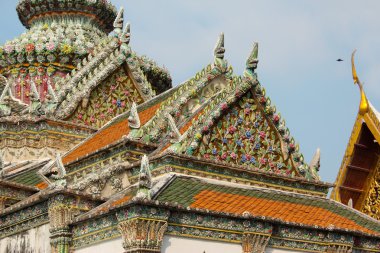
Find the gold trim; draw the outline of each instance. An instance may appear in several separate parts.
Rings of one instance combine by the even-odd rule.
[[[335,186],[331,194],[330,198],[339,202],[341,202],[340,194],[339,192],[339,188],[342,184],[345,178],[347,171],[347,166],[351,161],[354,149],[355,144],[357,141],[362,128],[363,118],[360,114],[358,114],[354,124],[348,144],[341,164],[336,181],[335,182]]]

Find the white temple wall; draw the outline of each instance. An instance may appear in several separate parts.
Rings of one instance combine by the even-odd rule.
[[[279,249],[267,248],[265,252],[268,253],[287,253],[300,252],[304,252],[302,251],[291,250]]]
[[[15,235],[0,239],[0,253],[51,253],[50,243],[50,239],[49,224],[46,224],[41,226],[31,229]]]
[[[242,248],[240,244],[207,240],[189,238],[170,236],[164,236],[163,244],[162,246],[161,253],[203,253],[204,251],[207,253],[219,253],[223,252],[234,253],[242,253]]]
[[[198,239],[189,238],[172,236],[164,236],[163,244],[162,246],[161,253],[204,253],[202,252],[211,253],[219,253],[223,252],[230,253],[242,253],[242,248],[241,244],[215,241]],[[265,252],[268,253],[286,253],[303,252],[301,251],[279,249],[267,248]]]
[[[121,236],[120,238],[115,239],[98,243],[84,248],[78,249],[73,252],[78,253],[93,253],[97,252],[102,253],[121,253],[125,252],[125,251],[122,246],[122,242],[123,243]]]

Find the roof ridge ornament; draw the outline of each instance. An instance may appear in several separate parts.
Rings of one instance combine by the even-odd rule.
[[[131,106],[130,112],[130,116],[128,118],[129,127],[131,128],[138,129],[141,127],[141,124],[137,109],[137,105],[134,101]]]
[[[352,70],[352,74],[354,82],[355,85],[356,83],[359,87],[361,98],[359,109],[359,114],[363,115],[368,112],[369,108],[369,104],[363,88],[363,85],[359,79],[357,73],[355,66],[354,60],[355,54],[357,50],[355,49],[352,54],[351,59]]]
[[[223,32],[219,35],[218,40],[214,49],[214,56],[216,59],[220,59],[223,60],[224,58],[225,49],[224,46],[224,34]]]
[[[151,193],[150,191],[152,187],[152,178],[150,170],[149,161],[148,157],[144,154],[142,157],[140,168],[139,179],[138,186],[138,190],[136,196],[136,198],[141,199],[151,199]]]
[[[114,30],[116,37],[120,37],[120,35],[121,35],[124,22],[124,9],[125,8],[121,7],[115,19],[113,24]]]
[[[257,67],[259,61],[258,58],[258,43],[256,42],[253,43],[253,48],[246,62],[246,68],[251,71],[254,72]]]
[[[224,33],[221,33],[218,38],[217,42],[214,49],[214,65],[219,66],[223,66],[224,60],[224,55],[225,51],[224,44]]]
[[[121,42],[126,44],[129,45],[130,41],[131,32],[130,27],[130,23],[127,23],[124,29],[123,33],[122,33],[120,38]]]
[[[181,141],[183,137],[177,127],[175,121],[170,113],[166,113],[165,117],[167,118],[169,127],[171,131],[172,136],[174,140],[172,141],[176,142],[180,142]]]
[[[28,111],[28,105],[24,103],[20,100],[14,97],[11,90],[10,85],[7,79],[7,78],[2,75],[0,75],[0,85],[5,85],[0,96],[0,117],[6,116],[10,116],[13,111],[17,113],[26,114]]]
[[[54,113],[58,105],[58,98],[51,84],[50,78],[49,80],[48,78],[47,85],[47,93],[45,99],[45,114],[49,116],[52,116]]]
[[[312,176],[316,179],[320,180],[320,177],[318,173],[320,168],[320,148],[317,148],[317,149],[309,165],[309,167],[311,171]]]
[[[64,167],[61,155],[59,152],[57,152],[56,157],[55,163],[56,167],[58,170],[58,175],[52,175],[51,177],[56,180],[53,184],[54,189],[56,187],[65,188],[67,184],[65,177],[67,173],[66,172],[66,168]]]
[[[33,79],[31,79],[30,84],[30,90],[33,92],[30,94],[30,98],[31,102],[29,109],[29,113],[37,115],[40,115],[44,113],[41,111],[42,103],[41,105],[40,95]]]

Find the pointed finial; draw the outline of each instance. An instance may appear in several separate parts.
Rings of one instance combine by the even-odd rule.
[[[114,28],[114,31],[117,36],[119,36],[120,35],[122,31],[124,18],[123,19],[124,13],[124,9],[125,8],[121,7],[115,19],[113,24]]]
[[[253,43],[253,48],[246,62],[246,68],[248,69],[255,70],[257,67],[259,61],[258,58],[258,43],[256,42]]]
[[[218,38],[218,40],[215,47],[214,52],[214,54],[215,58],[222,59],[224,59],[225,48],[224,47],[224,33],[221,33]]]
[[[127,23],[123,32],[120,39],[121,39],[121,42],[128,44],[130,43],[130,23]]]
[[[350,198],[347,205],[348,207],[353,208],[353,202],[352,198]]]
[[[175,121],[172,116],[168,113],[166,115],[171,132],[172,136],[174,140],[174,142],[180,142],[182,140],[182,136],[176,125]]]
[[[317,149],[309,165],[312,174],[314,178],[319,180],[320,178],[318,173],[320,168],[320,148],[317,148]]]
[[[355,67],[354,58],[356,51],[356,49],[355,49],[352,54],[351,60],[352,68],[352,72],[354,83],[358,85],[360,90],[361,99],[359,108],[359,112],[362,116],[363,115],[368,112],[369,104],[368,106],[368,101],[363,88],[363,84],[360,81],[358,77],[357,72]]]
[[[130,111],[130,116],[128,118],[129,127],[137,129],[141,127],[141,123],[139,117],[137,109],[137,104],[134,102],[133,101]]]
[[[56,187],[65,188],[67,184],[65,177],[66,175],[66,170],[64,166],[62,161],[61,154],[58,152],[57,151],[55,163],[58,173],[57,175],[52,175],[51,177],[56,180],[52,185],[54,187]]]
[[[57,167],[59,170],[59,175],[60,173],[59,177],[61,178],[64,178],[66,175],[66,170],[63,164],[61,154],[58,152],[56,155],[56,163]]]
[[[137,198],[145,199],[149,199],[151,198],[150,194],[150,190],[152,187],[152,178],[150,170],[149,161],[148,157],[144,154],[141,161],[141,163],[138,186],[138,191],[136,195]]]

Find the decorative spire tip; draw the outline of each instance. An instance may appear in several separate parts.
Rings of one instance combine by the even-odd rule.
[[[214,51],[214,57],[220,59],[224,59],[225,48],[224,47],[224,33],[222,32],[219,36]]]

